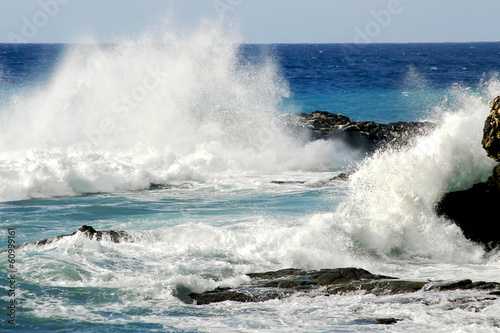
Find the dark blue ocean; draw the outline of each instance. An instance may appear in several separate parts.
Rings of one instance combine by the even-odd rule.
[[[314,297],[302,295],[259,303],[224,302],[201,306],[190,303],[187,294],[240,285],[248,281],[247,273],[291,267],[305,269],[359,267],[380,274],[418,280],[468,279],[500,282],[500,255],[467,240],[453,223],[435,215],[433,208],[446,191],[464,189],[488,178],[494,165],[481,147],[482,130],[491,100],[500,93],[500,43],[434,44],[317,44],[241,45],[230,36],[199,31],[184,37],[169,36],[162,44],[131,40],[109,45],[0,44],[0,248],[7,249],[10,234],[17,244],[74,232],[84,224],[100,230],[125,230],[131,234],[134,242],[118,243],[90,240],[79,233],[42,246],[28,245],[16,250],[14,256],[0,253],[2,275],[15,274],[15,283],[1,279],[2,328],[44,332],[363,332],[500,332],[500,304],[484,300],[486,293],[462,291],[384,296],[356,293],[344,296]],[[367,155],[340,141],[309,141],[282,126],[283,114],[319,110],[341,113],[356,120],[382,122],[427,120],[438,124],[435,130],[406,147]],[[347,170],[357,170],[349,181],[325,181]],[[403,319],[392,326],[377,325],[375,319],[388,317]],[[9,324],[9,303],[14,300],[16,326]],[[275,184],[274,180],[299,182]]]

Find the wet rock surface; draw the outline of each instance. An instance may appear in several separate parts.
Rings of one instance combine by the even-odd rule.
[[[488,291],[492,297],[488,298],[495,301],[500,290],[500,283],[492,282],[472,282],[471,280],[426,282],[422,281],[405,281],[393,277],[373,274],[363,269],[355,268],[324,269],[317,271],[307,271],[291,268],[269,272],[246,274],[251,278],[251,282],[236,288],[221,288],[200,294],[194,293],[188,295],[199,305],[225,301],[248,302],[257,302],[285,298],[297,293],[309,294],[313,296],[322,295],[339,295],[351,293],[370,293],[378,296],[400,294],[405,293],[458,290],[469,290]]]

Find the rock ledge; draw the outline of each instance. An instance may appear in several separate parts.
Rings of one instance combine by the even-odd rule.
[[[312,140],[329,139],[340,139],[355,148],[364,148],[368,150],[373,150],[382,146],[400,146],[409,143],[411,138],[428,133],[431,130],[435,128],[435,124],[428,122],[394,122],[386,124],[369,121],[356,121],[340,113],[337,114],[324,111],[315,111],[311,113],[302,113],[294,115],[286,115],[286,121],[289,125],[305,132],[309,134]]]
[[[429,282],[400,280],[393,277],[373,274],[363,269],[350,267],[349,268],[324,269],[317,271],[308,271],[291,268],[267,272],[246,274],[252,279],[249,283],[236,288],[220,288],[200,294],[192,293],[188,296],[199,305],[203,305],[218,302],[228,301],[247,302],[257,302],[285,298],[293,294],[300,293],[309,294],[313,296],[322,295],[339,295],[351,293],[369,293],[377,295],[389,295],[405,293],[455,290],[476,290],[487,291],[496,298],[500,293],[500,283],[492,282],[474,282],[470,280],[452,281],[441,281]]]

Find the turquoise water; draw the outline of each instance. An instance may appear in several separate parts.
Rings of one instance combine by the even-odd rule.
[[[457,226],[433,213],[433,207],[445,191],[465,188],[488,177],[494,164],[481,149],[482,126],[489,111],[488,104],[500,90],[496,57],[500,44],[443,44],[371,45],[358,48],[342,45],[238,45],[236,37],[202,30],[181,39],[171,34],[162,45],[131,41],[115,45],[26,45],[12,53],[12,46],[2,44],[0,88],[4,97],[0,112],[0,215],[2,248],[7,249],[9,228],[15,229],[15,241],[21,243],[72,233],[85,224],[100,230],[125,230],[131,235],[133,242],[92,241],[79,233],[42,246],[28,245],[15,251],[16,289],[16,324],[13,328],[4,317],[1,326],[22,331],[93,332],[219,332],[223,331],[326,332],[392,331],[397,332],[496,332],[500,328],[499,302],[489,302],[481,292],[418,293],[392,296],[354,295],[312,297],[299,294],[286,299],[255,303],[226,302],[204,306],[193,305],[188,293],[237,286],[248,281],[246,273],[290,267],[312,269],[358,266],[374,273],[419,280],[462,279],[500,281],[498,252],[485,253],[481,247],[464,238]],[[280,126],[283,112],[308,112],[318,109],[343,113],[357,120],[391,121],[432,120],[438,129],[404,149],[382,151],[370,157],[339,141],[308,141]],[[356,168],[350,181],[328,181],[337,174]],[[12,299],[6,280],[0,297],[4,310]],[[395,326],[376,325],[375,318],[402,318]],[[7,251],[0,255],[2,272],[9,272]],[[465,297],[471,306],[460,306]]]

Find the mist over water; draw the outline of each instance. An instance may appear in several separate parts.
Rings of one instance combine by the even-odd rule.
[[[160,44],[147,36],[137,41],[124,41],[115,45],[90,44],[70,46],[50,80],[43,87],[12,98],[12,102],[1,111],[0,146],[3,163],[0,169],[0,200],[12,200],[33,197],[63,196],[84,193],[145,189],[152,183],[165,184],[186,181],[205,181],[227,175],[257,174],[290,170],[338,170],[361,156],[360,152],[350,151],[340,142],[321,142],[307,143],[285,130],[279,116],[281,101],[289,95],[287,82],[278,74],[277,65],[271,57],[263,55],[257,63],[244,62],[240,54],[239,37],[218,25],[205,22],[196,31],[189,33],[165,33]]]

